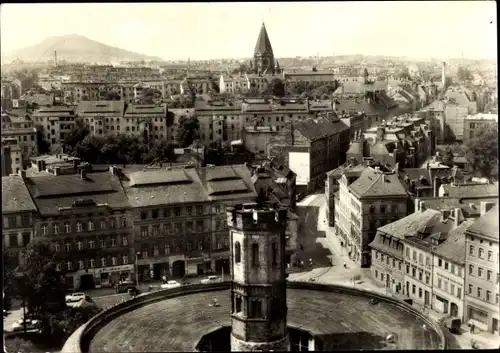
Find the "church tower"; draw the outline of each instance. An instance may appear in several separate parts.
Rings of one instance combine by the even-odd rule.
[[[230,231],[231,257],[231,293],[232,307],[231,318],[232,322],[231,345],[231,351],[289,351],[289,341],[286,318],[287,314],[286,297],[285,250],[285,233],[287,218],[287,210],[276,205],[267,203],[263,204],[250,203],[228,208],[227,215],[227,220]]]
[[[263,22],[261,29],[254,52],[254,66],[255,72],[263,74],[265,73],[269,74],[273,73],[274,67],[274,56],[271,44],[264,24]]]

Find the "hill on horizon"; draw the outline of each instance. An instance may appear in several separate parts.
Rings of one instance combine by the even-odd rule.
[[[2,54],[2,62],[10,62],[18,59],[27,62],[54,60],[54,51],[57,51],[57,56],[58,60],[64,60],[68,62],[85,62],[89,63],[102,62],[127,61],[138,61],[142,60],[149,61],[161,61],[161,58],[133,52],[107,45],[77,34],[70,34],[70,35],[50,37],[40,43],[24,48],[16,50],[10,53]]]

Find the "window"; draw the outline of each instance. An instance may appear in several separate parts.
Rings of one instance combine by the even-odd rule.
[[[66,262],[67,270],[72,270],[72,263],[69,261]]]
[[[90,268],[94,268],[95,266],[95,259],[90,259],[89,262],[89,266]]]
[[[94,229],[94,224],[92,220],[89,220],[88,223],[88,229],[89,231],[93,231]]]
[[[56,271],[61,271],[61,266],[58,262],[56,265]]]
[[[409,258],[410,258],[410,252],[409,248],[404,249],[406,250],[406,257]]]
[[[48,234],[48,226],[46,225],[42,225],[42,235],[45,236]]]
[[[482,298],[482,289],[478,287],[477,290],[477,296],[478,298]]]
[[[169,209],[165,209],[163,210],[164,216],[164,218],[169,218],[170,216],[170,211]]]
[[[470,283],[469,285],[469,289],[468,287],[469,291],[469,294],[472,294],[473,290],[473,287]]]
[[[56,252],[60,251],[60,244],[59,243],[55,243],[54,247]]]
[[[252,245],[252,265],[254,266],[258,266],[259,264],[259,245],[255,243],[253,244]]]
[[[187,244],[187,250],[188,252],[192,251],[192,246],[193,248],[192,244],[192,241],[188,241]]]
[[[147,217],[147,212],[141,212],[141,220],[145,220]]]
[[[170,224],[164,224],[163,227],[163,233],[164,235],[168,235],[170,232]]]
[[[453,294],[454,294],[455,290],[455,285],[451,283],[450,284],[450,293]]]
[[[148,227],[146,226],[142,227],[141,226],[140,231],[141,237],[147,237],[148,235]]]
[[[392,259],[392,267],[395,268],[396,266],[396,260],[394,259]]]
[[[154,210],[152,210],[152,217],[153,219],[157,219],[159,215],[159,211],[156,209]]]
[[[483,274],[483,268],[478,267],[478,277],[482,278]]]
[[[445,270],[448,270],[448,267],[449,263],[447,262],[445,262]]]
[[[126,255],[122,256],[122,263],[125,264],[123,265],[128,264],[128,257],[129,256]]]
[[[201,206],[196,206],[196,211],[198,215],[201,215],[203,212],[203,207]]]
[[[128,238],[126,236],[122,236],[121,241],[122,246],[127,246],[128,244]]]
[[[106,266],[106,258],[102,257],[104,258],[101,258],[101,266],[104,267]]]
[[[152,235],[155,236],[159,236],[160,234],[160,225],[153,225],[152,228]]]
[[[469,250],[469,255],[474,256],[474,246],[472,245],[470,245]]]
[[[380,208],[381,213],[385,213],[386,211],[386,205],[381,205]]]
[[[218,214],[221,212],[221,207],[219,206],[215,206],[215,213]]]
[[[155,244],[153,247],[153,255],[154,257],[158,257],[159,255],[159,250],[158,245]]]
[[[422,264],[423,264],[423,255],[421,252],[419,255],[419,263]]]
[[[235,309],[236,313],[238,313],[242,311],[242,301],[241,297],[236,297],[235,300]]]
[[[66,251],[71,251],[71,247],[72,249],[71,244],[72,243],[65,243],[65,247]]]
[[[493,253],[492,251],[488,251],[487,256],[487,260],[489,261],[493,261]]]
[[[59,234],[59,226],[58,224],[54,224],[53,227],[53,233],[55,234]]]
[[[186,210],[188,215],[192,215],[192,208],[193,207],[189,206],[185,208],[187,209]]]
[[[408,265],[406,265],[406,274],[409,274],[410,270],[410,266]]]
[[[415,294],[416,292],[416,285],[412,285],[412,294]]]
[[[220,238],[217,238],[216,241],[216,249],[218,250],[222,249],[222,246]]]
[[[441,288],[442,286],[442,279],[440,278],[438,278],[438,280],[437,284],[438,288]]]
[[[442,259],[438,259],[438,266],[441,267],[442,267]]]
[[[65,231],[66,233],[70,233],[71,231],[71,225],[69,223],[65,223]]]
[[[455,272],[455,265],[453,264],[451,264],[451,267],[450,272],[454,274]]]
[[[79,250],[83,250],[83,243],[82,241],[78,241],[77,244],[77,249]]]
[[[116,228],[116,222],[115,218],[110,218],[109,223],[110,221],[109,225],[111,229]]]
[[[487,302],[491,301],[491,291],[486,291],[486,298],[485,296],[486,301],[489,301]]]
[[[493,271],[489,270],[487,272],[487,279],[488,281],[492,281],[492,272]]]
[[[89,240],[88,243],[90,249],[94,249],[95,243],[95,241],[93,240]]]
[[[427,273],[425,276],[425,283],[428,284],[429,284],[430,278],[430,277]]]
[[[417,258],[417,254],[415,250],[413,250],[413,257],[412,255],[413,260],[415,260],[416,262]]]
[[[416,268],[413,268],[412,266],[412,277],[416,278],[414,277],[416,277]]]
[[[272,245],[272,265],[277,265],[278,252],[278,248],[276,243],[273,242]]]
[[[82,224],[81,222],[77,222],[76,226],[77,232],[82,232],[83,228],[82,230]]]
[[[127,227],[127,219],[124,217],[122,217],[121,220],[121,224],[123,228]]]
[[[107,247],[106,246],[106,240],[103,238],[100,239],[100,244],[101,248]]]
[[[117,238],[113,237],[111,239],[111,247],[115,247],[116,245],[116,239]]]
[[[166,244],[164,248],[165,254],[167,254],[165,255],[170,254],[170,245],[168,244]]]
[[[384,281],[385,277],[385,274],[383,273],[381,273],[381,281]]]
[[[457,297],[460,298],[461,298],[462,294],[461,296],[462,293],[460,292],[462,291],[461,287],[457,287]]]
[[[375,213],[375,208],[372,204],[372,206],[370,206],[369,211],[371,214]]]
[[[181,215],[181,209],[178,207],[177,206],[174,210],[175,216],[177,216],[177,217]]]
[[[425,263],[425,264],[427,268],[430,264],[430,257],[428,256],[426,256]]]
[[[479,258],[484,259],[484,250],[483,248],[479,248],[478,250],[478,254]]]
[[[469,275],[473,275],[474,267],[473,265],[469,265]]]
[[[84,269],[84,262],[83,260],[79,260],[78,263],[78,268],[80,269]]]
[[[256,300],[250,302],[250,309],[251,307],[250,313],[250,317],[255,318],[261,317],[262,315],[262,304],[260,301]]]
[[[495,304],[499,304],[499,294],[496,294],[495,299]]]
[[[423,275],[422,271],[419,271],[419,276],[418,277],[419,281],[422,281]]]
[[[104,220],[101,220],[100,223],[100,227],[101,229],[105,229],[106,228],[106,224]]]
[[[419,288],[419,298],[423,297],[422,296],[422,288]]]
[[[378,280],[378,270],[375,270],[375,276]]]

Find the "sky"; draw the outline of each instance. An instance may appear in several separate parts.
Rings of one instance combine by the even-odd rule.
[[[460,58],[481,58],[496,59],[497,51],[496,10],[494,1],[452,1],[382,2],[292,2],[242,3],[160,3],[1,4],[0,11],[1,52],[6,54],[16,49],[39,43],[48,37],[72,34],[78,34],[103,43],[124,49],[169,60],[198,60],[220,58],[240,58],[251,57],[263,20],[266,26],[275,56],[282,57],[309,56],[313,55],[326,56],[349,54],[403,56],[426,59],[435,58]]]

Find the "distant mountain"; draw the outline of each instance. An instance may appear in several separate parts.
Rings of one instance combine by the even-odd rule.
[[[80,35],[73,34],[62,36],[50,37],[40,43],[24,48],[15,51],[2,56],[2,62],[9,62],[18,59],[27,62],[45,61],[54,59],[54,51],[57,51],[57,56],[58,60],[64,60],[68,62],[99,63],[107,63],[117,61],[138,61],[142,60],[149,61],[158,61],[163,59],[157,57],[149,56],[110,46],[90,39]]]

